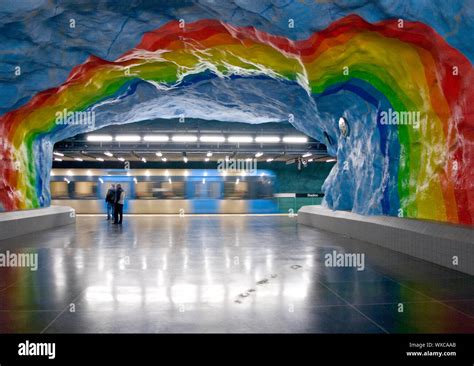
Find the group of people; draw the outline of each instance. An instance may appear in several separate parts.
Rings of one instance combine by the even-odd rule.
[[[123,216],[123,209],[125,197],[125,192],[120,184],[112,184],[108,190],[105,199],[107,206],[107,220],[114,219],[113,224],[122,224]]]

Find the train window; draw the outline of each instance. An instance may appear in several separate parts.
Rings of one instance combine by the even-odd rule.
[[[249,186],[248,182],[244,181],[240,181],[237,185],[236,182],[230,181],[228,181],[224,183],[224,198],[229,199],[244,199],[247,197],[249,190]]]
[[[58,182],[51,182],[50,187],[52,199],[64,199],[69,198],[68,185],[65,181],[61,182],[60,181]]]
[[[154,196],[155,188],[154,190],[156,183],[154,182],[138,182],[135,187],[136,195],[137,199],[146,199],[153,198]]]
[[[97,196],[97,183],[95,182],[72,182],[73,186],[73,197],[78,198],[96,198]]]
[[[257,182],[256,191],[256,198],[260,199],[271,198],[273,197],[273,187],[270,181],[262,180],[264,181],[259,181]]]
[[[183,199],[185,194],[184,193],[184,182],[161,182],[161,188],[162,198],[169,199]]]
[[[191,198],[206,198],[219,199],[221,194],[220,193],[221,182],[209,181],[211,182],[202,181],[198,181],[200,182],[193,182],[194,186],[194,197]]]

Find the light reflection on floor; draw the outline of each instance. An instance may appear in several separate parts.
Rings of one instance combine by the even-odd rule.
[[[39,255],[39,268],[36,272],[18,268],[0,268],[0,332],[308,332],[331,333],[438,332],[474,332],[474,282],[472,277],[375,246],[296,224],[295,218],[276,216],[195,216],[181,218],[177,216],[140,216],[128,217],[123,227],[114,226],[97,216],[78,216],[76,224],[0,242],[0,251],[31,252]],[[366,254],[366,266],[362,272],[352,268],[329,268],[324,265],[324,255],[334,250]]]

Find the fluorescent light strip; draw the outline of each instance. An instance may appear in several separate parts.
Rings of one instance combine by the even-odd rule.
[[[175,135],[173,136],[172,137],[172,141],[175,142],[196,142],[198,138],[194,135]]]
[[[169,140],[169,136],[167,135],[145,135],[143,138],[144,141],[149,142],[168,142]]]
[[[224,136],[214,135],[201,135],[199,139],[202,142],[225,142],[225,138]]]
[[[64,157],[64,154],[59,152],[53,152],[53,155],[60,156],[60,157]]]
[[[87,141],[94,142],[109,142],[113,139],[111,135],[88,135],[87,137]]]
[[[228,142],[233,143],[252,143],[253,141],[253,137],[249,136],[239,136],[235,135],[237,136],[229,136],[227,140]]]
[[[306,143],[308,142],[308,138],[303,136],[287,136],[283,137],[283,142],[288,143]]]
[[[120,142],[137,142],[141,140],[141,137],[138,135],[116,135],[115,137],[115,141]]]
[[[260,143],[277,143],[281,141],[281,138],[277,136],[258,136],[255,138],[255,142]]]

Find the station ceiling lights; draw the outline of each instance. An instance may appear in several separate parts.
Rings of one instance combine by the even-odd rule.
[[[111,135],[88,135],[87,137],[87,141],[94,142],[109,142],[113,139]]]
[[[255,138],[255,142],[260,143],[278,143],[281,141],[280,137],[276,136],[258,136]]]
[[[226,140],[224,136],[216,135],[201,135],[199,139],[201,142],[220,143],[225,142],[225,140]]]
[[[115,141],[120,142],[136,142],[141,141],[141,136],[137,135],[116,135],[115,137]]]
[[[298,143],[296,144],[302,143],[306,143],[308,142],[308,138],[303,136],[286,136],[284,137],[283,138],[283,142],[288,143]]]
[[[172,141],[175,142],[196,142],[198,139],[199,138],[195,135],[176,135],[172,136]]]
[[[240,136],[237,135],[233,136],[229,136],[227,139],[228,142],[233,143],[252,143],[253,141],[253,137],[251,136]]]
[[[167,135],[158,134],[156,135],[146,135],[143,137],[143,141],[148,142],[168,142],[169,140],[169,136]]]
[[[281,142],[289,144],[301,144],[308,143],[309,139],[305,136],[286,136],[282,137],[276,136],[256,136],[256,137],[245,135],[231,135],[226,138],[224,135],[201,135],[199,136],[191,134],[178,134],[171,137],[171,141],[179,143],[188,142],[196,142],[198,141],[206,143],[223,143],[227,141],[229,143],[259,143],[263,144],[268,143],[281,143]],[[120,142],[138,142],[142,141],[147,142],[170,142],[170,137],[165,134],[155,134],[142,136],[133,134],[134,135],[117,135],[115,136],[99,134],[91,134],[86,137],[87,141],[92,142],[109,142],[113,141]]]

